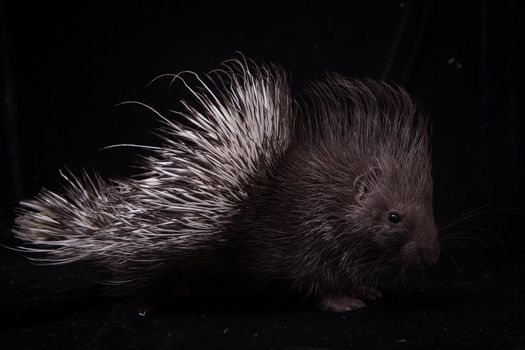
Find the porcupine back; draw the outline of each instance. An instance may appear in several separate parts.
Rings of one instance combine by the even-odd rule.
[[[180,78],[193,97],[193,104],[182,101],[184,108],[177,118],[168,118],[152,109],[160,118],[163,124],[163,145],[159,147],[148,147],[151,151],[142,164],[144,172],[139,178],[133,179],[105,181],[98,177],[63,175],[68,183],[61,194],[44,189],[35,199],[21,202],[20,215],[16,220],[15,235],[27,243],[21,250],[27,253],[41,253],[34,259],[40,263],[57,264],[84,261],[95,265],[107,272],[104,276],[105,282],[124,292],[150,282],[169,264],[184,264],[183,269],[191,269],[191,265],[206,258],[207,250],[221,228],[237,211],[246,194],[247,185],[266,174],[286,149],[291,139],[294,121],[290,91],[283,72],[279,68],[265,66],[259,67],[236,60],[224,62],[222,69],[214,71],[202,78],[190,72],[186,73],[198,81],[197,87],[188,86],[182,75],[171,76],[174,80]]]

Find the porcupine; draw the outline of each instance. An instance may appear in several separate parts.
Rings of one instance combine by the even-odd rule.
[[[253,281],[254,286],[264,286],[280,280],[288,289],[316,301],[322,310],[343,311],[360,307],[380,296],[375,283],[381,271],[434,264],[439,256],[437,229],[433,216],[431,163],[427,122],[418,112],[410,96],[402,88],[379,81],[350,79],[336,74],[327,74],[324,79],[311,83],[301,98],[293,96],[286,75],[280,67],[230,60],[203,78],[192,72],[197,86],[190,86],[182,75],[172,75],[173,80],[181,79],[194,102],[181,101],[183,107],[176,118],[168,118],[147,105],[163,122],[162,147],[146,147],[149,154],[142,159],[143,174],[136,178],[106,181],[99,176],[63,174],[67,182],[62,194],[44,189],[35,199],[21,202],[14,232],[25,243],[20,249],[26,252],[43,254],[39,261],[54,264],[85,262],[96,266],[104,283],[115,293],[146,297],[167,279],[183,288],[192,281],[229,270]]]

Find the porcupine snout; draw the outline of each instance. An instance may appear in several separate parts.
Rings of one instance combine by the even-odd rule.
[[[426,232],[419,238],[408,242],[401,250],[401,254],[407,265],[423,268],[432,266],[437,263],[440,253],[440,244],[437,235],[437,228],[434,226]]]

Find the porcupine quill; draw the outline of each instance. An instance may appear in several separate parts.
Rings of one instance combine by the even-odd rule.
[[[410,97],[402,88],[378,81],[348,79],[334,73],[312,84],[301,98],[294,98],[283,70],[272,65],[257,66],[244,60],[229,60],[220,69],[202,77],[192,73],[199,83],[191,87],[181,75],[172,76],[173,80],[180,79],[193,97],[192,104],[182,101],[183,109],[176,118],[168,118],[154,110],[163,125],[162,147],[146,147],[150,153],[143,160],[141,177],[107,181],[97,176],[62,174],[68,182],[61,194],[44,189],[35,199],[21,202],[13,233],[25,243],[19,249],[26,253],[37,253],[35,260],[51,264],[85,262],[96,266],[104,283],[116,294],[146,296],[166,277],[183,287],[194,279],[206,278],[223,270],[237,271],[240,276],[251,276],[258,286],[283,280],[288,289],[316,300],[321,310],[342,311],[365,306],[364,302],[381,296],[374,284],[382,271],[434,264],[439,256],[439,246],[433,214],[431,164],[426,120],[418,114]]]

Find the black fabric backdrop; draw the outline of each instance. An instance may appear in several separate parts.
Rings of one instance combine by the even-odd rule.
[[[188,69],[206,73],[239,51],[259,62],[270,61],[279,64],[291,74],[294,88],[298,92],[306,82],[332,70],[349,76],[385,79],[401,84],[413,94],[434,127],[432,136],[436,219],[442,225],[474,209],[476,216],[441,233],[443,237],[459,231],[464,237],[445,247],[440,264],[407,285],[385,288],[385,299],[359,310],[337,315],[310,310],[307,305],[279,303],[255,298],[187,298],[142,315],[140,310],[101,295],[97,285],[82,277],[83,266],[39,267],[7,249],[0,249],[0,349],[186,348],[279,349],[384,348],[525,348],[525,303],[523,201],[525,195],[523,149],[524,124],[519,83],[523,76],[523,13],[516,2],[484,1],[473,3],[430,1],[297,2],[238,4],[188,2],[145,6],[132,1],[124,5],[40,5],[24,7],[1,3],[1,129],[1,243],[7,245],[18,244],[10,235],[14,208],[19,200],[35,195],[42,186],[57,190],[60,185],[58,170],[67,167],[77,173],[83,168],[98,170],[105,178],[133,175],[134,152],[124,149],[98,151],[101,147],[118,143],[159,144],[149,131],[159,127],[157,120],[142,109],[113,106],[124,100],[139,100],[163,109],[176,107],[177,91],[162,84],[145,85],[157,75]]]

